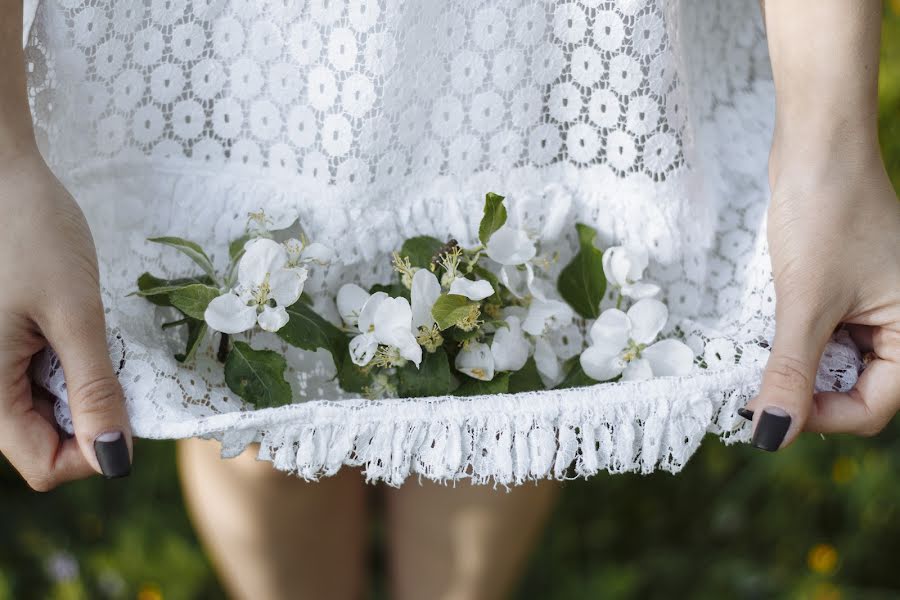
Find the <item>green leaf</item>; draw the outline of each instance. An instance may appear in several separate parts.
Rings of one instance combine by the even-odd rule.
[[[510,374],[509,383],[509,393],[514,393],[543,390],[546,389],[540,376],[535,362],[533,357],[529,357],[523,368]]]
[[[509,373],[498,374],[490,381],[483,381],[463,376],[465,382],[453,392],[454,395],[461,396],[469,396],[508,393],[510,384],[510,377]]]
[[[364,392],[366,387],[370,386],[372,381],[373,375],[372,369],[360,367],[352,362],[348,350],[345,355],[341,358],[341,366],[338,368],[337,377],[339,385],[344,392],[360,394]]]
[[[188,336],[186,346],[185,354],[175,354],[176,361],[183,363],[188,362],[193,359],[197,349],[204,338],[208,328],[205,322],[195,319],[188,319],[186,324],[188,328]]]
[[[446,353],[442,348],[438,348],[434,353],[424,353],[422,362],[418,368],[412,363],[408,362],[398,370],[399,381],[398,386],[399,396],[404,398],[438,396],[448,394],[451,386],[451,379],[449,361]]]
[[[174,290],[194,284],[204,284],[208,285],[213,283],[212,279],[207,276],[202,276],[167,280],[159,278],[149,273],[145,272],[137,279],[138,291],[132,293],[145,298],[152,303],[161,306],[173,306],[168,296]]]
[[[486,246],[493,233],[502,227],[505,223],[507,219],[507,211],[503,204],[504,197],[498,195],[494,193],[488,193],[485,199],[484,212],[483,217],[480,223],[478,232],[479,240]]]
[[[582,369],[579,355],[567,360],[563,367],[566,372],[566,375],[561,383],[557,385],[554,389],[562,389],[595,385],[599,382],[589,377]]]
[[[219,289],[211,286],[202,284],[193,284],[175,289],[168,294],[172,305],[180,310],[189,317],[200,320],[204,320],[204,312],[211,301],[222,294]]]
[[[444,243],[436,238],[428,236],[417,236],[406,240],[402,246],[399,254],[403,257],[409,258],[411,266],[423,268],[430,268],[431,262],[433,258],[444,245]]]
[[[246,342],[235,341],[226,359],[224,370],[226,384],[235,394],[258,408],[273,407],[288,404],[292,401],[291,388],[284,376],[287,364],[284,357],[272,350],[254,350]]]
[[[229,245],[229,256],[232,262],[238,260],[243,254],[244,250],[244,246],[253,236],[247,234],[232,241]]]
[[[289,319],[287,323],[276,334],[289,344],[302,349],[312,351],[323,348],[330,352],[339,372],[345,359],[349,357],[347,348],[349,341],[346,334],[340,329],[317,314],[309,304],[300,300],[286,309]]]
[[[215,270],[211,260],[197,243],[177,237],[165,237],[148,238],[148,241],[165,245],[170,246],[177,249],[189,257],[205,271],[208,275],[214,279],[216,278]]]
[[[464,296],[455,294],[446,294],[439,297],[432,308],[432,316],[440,329],[444,330],[455,325],[469,314],[473,305],[477,304]]]
[[[593,245],[593,240],[596,234],[594,229],[582,224],[576,224],[580,243],[580,250],[566,267],[561,271],[557,283],[557,287],[563,299],[582,317],[588,319],[593,319],[598,317],[600,313],[600,303],[606,288],[606,280],[603,272],[602,261],[602,252]]]

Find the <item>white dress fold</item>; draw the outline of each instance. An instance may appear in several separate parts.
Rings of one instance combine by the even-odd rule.
[[[309,479],[332,474],[343,465],[363,465],[368,478],[398,484],[412,474],[443,481],[464,477],[509,484],[540,478],[627,471],[680,470],[708,431],[729,441],[746,439],[750,428],[735,412],[756,393],[773,332],[774,294],[764,231],[767,192],[766,164],[773,119],[773,86],[758,5],[744,0],[308,0],[48,0],[38,5],[26,48],[34,123],[45,158],[85,211],[97,243],[111,348],[136,435],[150,438],[217,437],[229,457],[260,441],[260,457]],[[336,249],[337,260],[307,284],[308,292],[334,292],[346,281],[371,286],[390,277],[390,254],[409,236],[424,234],[474,243],[484,195],[488,190],[506,196],[512,223],[536,232],[564,258],[572,255],[575,222],[595,226],[602,244],[640,244],[651,252],[650,278],[660,285],[676,326],[698,357],[691,376],[511,395],[369,401],[340,393],[329,356],[284,348],[275,336],[256,335],[253,342],[287,351],[295,404],[254,411],[228,392],[211,347],[187,367],[172,358],[180,340],[160,330],[165,312],[130,294],[143,271],[176,277],[190,270],[188,263],[145,238],[169,234],[196,240],[225,265],[228,241],[242,235],[250,211],[297,215],[311,237]],[[861,365],[854,347],[843,337],[829,345],[816,383],[822,389],[849,389]],[[42,371],[46,386],[64,399],[63,374],[50,354]]]

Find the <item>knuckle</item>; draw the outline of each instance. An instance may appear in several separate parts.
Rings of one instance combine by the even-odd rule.
[[[766,381],[770,386],[783,391],[793,393],[801,391],[808,391],[812,389],[812,382],[810,377],[807,373],[807,366],[803,361],[788,356],[773,354],[769,359],[766,367],[765,376]]]
[[[56,486],[56,480],[48,474],[33,474],[26,477],[25,478],[26,483],[36,492],[44,493],[53,490]]]
[[[104,375],[81,385],[76,389],[72,390],[72,408],[81,414],[96,415],[104,415],[119,408],[122,402],[122,392],[118,381],[113,375]]]

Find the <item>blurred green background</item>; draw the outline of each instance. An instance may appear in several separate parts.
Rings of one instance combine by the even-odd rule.
[[[588,481],[569,482],[520,587],[520,598],[806,598],[819,600],[900,598],[900,418],[875,439],[807,436],[787,451],[765,456],[748,446],[726,447],[710,438],[677,478],[667,474],[598,476]],[[130,479],[108,482],[98,479],[70,484],[49,494],[32,493],[4,461],[0,465],[0,600],[30,598],[136,598],[140,600],[224,597],[192,531],[183,507],[174,464],[174,443],[138,441],[136,451],[141,461]],[[883,35],[881,90],[881,140],[895,186],[900,188],[900,0],[887,4]],[[384,598],[384,583],[377,574],[372,597]],[[383,557],[375,554],[376,573],[382,573]],[[374,548],[381,529],[373,524]]]

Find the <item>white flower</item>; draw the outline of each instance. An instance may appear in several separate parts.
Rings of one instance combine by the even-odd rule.
[[[523,368],[528,359],[529,351],[529,344],[523,333],[519,318],[514,316],[508,316],[505,320],[508,327],[498,327],[490,347],[491,354],[493,358],[494,367],[495,371],[517,371]]]
[[[527,315],[522,326],[525,332],[535,336],[541,336],[550,331],[569,325],[575,316],[571,307],[566,303],[553,299],[543,300],[534,297],[529,306]]]
[[[536,339],[535,344],[534,357],[537,369],[545,387],[552,388],[559,384],[563,378],[563,374],[558,355],[547,340],[542,337]]]
[[[285,308],[294,304],[300,298],[308,273],[307,268],[288,265],[288,253],[283,245],[266,238],[257,238],[245,244],[245,251],[238,264],[238,280],[235,288],[212,300],[205,311],[204,319],[212,329],[227,334],[236,334],[250,329],[257,324],[266,331],[277,331],[287,323],[289,318]]]
[[[457,277],[452,282],[449,288],[449,294],[462,295],[473,301],[480,301],[490,296],[494,293],[494,289],[488,281],[482,280],[473,281],[462,277]]]
[[[534,294],[532,289],[535,281],[533,266],[527,263],[520,266],[515,266],[505,265],[501,267],[499,275],[500,282],[517,298],[521,299]]]
[[[338,311],[343,321],[352,328],[357,326],[361,310],[370,296],[368,292],[359,286],[351,283],[343,285],[338,292],[336,300]]]
[[[486,246],[486,254],[493,260],[502,265],[516,266],[524,264],[535,257],[537,250],[535,245],[524,230],[519,229],[504,225],[492,234]]]
[[[323,244],[317,242],[309,243],[305,243],[293,238],[283,242],[288,254],[288,266],[299,266],[310,263],[325,265],[329,264],[333,258],[334,254],[332,250]]]
[[[603,253],[602,262],[604,274],[609,284],[620,289],[623,295],[637,300],[654,296],[660,291],[658,286],[640,281],[649,261],[648,254],[645,249],[638,247],[615,246],[609,248]]]
[[[401,359],[409,360],[419,366],[423,354],[412,331],[412,313],[410,303],[404,298],[390,298],[384,291],[370,295],[355,284],[346,284],[338,291],[338,310],[347,324],[356,327],[361,332],[350,341],[351,361],[360,366],[366,366],[372,361],[380,345],[388,346],[388,353],[396,351],[397,361],[402,363]]]
[[[413,332],[423,327],[429,330],[434,323],[432,309],[441,293],[441,286],[436,276],[427,269],[418,269],[413,276],[410,288]]]
[[[484,381],[489,381],[493,379],[495,372],[495,364],[493,355],[490,348],[486,344],[479,342],[473,342],[468,344],[460,350],[455,359],[455,368],[459,371],[473,378]]]
[[[617,309],[609,309],[603,312],[590,329],[591,345],[581,354],[580,363],[586,374],[595,380],[605,381],[622,374],[622,380],[644,379],[655,376],[674,376],[688,374],[692,368],[694,355],[688,346],[674,339],[665,339],[648,346],[655,340],[668,319],[668,310],[663,303],[653,299],[641,299],[629,309],[627,314]]]

